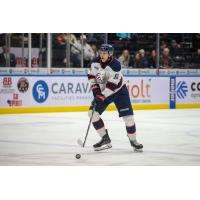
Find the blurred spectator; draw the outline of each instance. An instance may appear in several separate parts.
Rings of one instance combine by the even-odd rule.
[[[64,43],[69,42],[71,44],[73,44],[77,42],[77,39],[75,35],[71,33],[72,34],[64,34],[63,36],[63,40],[66,42]]]
[[[91,47],[94,53],[94,57],[97,57],[99,54],[98,50],[95,44],[92,44]]]
[[[177,33],[163,33],[159,35],[163,38],[161,39],[164,40],[166,44],[169,44],[170,43],[172,38],[178,42],[179,44],[182,40],[183,34]]]
[[[66,44],[64,40],[64,34],[60,33],[53,34],[52,39],[52,66],[55,67],[60,67],[58,68],[66,67],[66,63],[65,65],[64,60],[66,56]],[[45,49],[41,49],[43,50],[39,53],[40,57],[39,58],[41,64],[41,56],[44,60],[46,55],[45,56],[47,50]]]
[[[60,33],[58,34],[56,40],[57,38],[57,42],[58,46],[65,45],[64,36],[65,35]]]
[[[81,67],[81,62],[79,54],[72,52],[71,47],[72,46],[77,42],[76,36],[74,34],[70,33],[60,33],[56,34],[53,34],[53,40],[52,59],[52,63],[53,67],[72,67],[77,68]],[[39,55],[40,55],[40,63],[42,57],[42,64],[45,63],[46,63],[46,50],[44,51],[42,50]],[[70,61],[67,60],[67,53],[70,53]],[[69,43],[70,48],[70,52],[67,52],[68,45]]]
[[[118,60],[119,60],[122,66],[122,67],[126,68],[135,66],[134,65],[134,63],[133,59],[128,50],[124,50],[122,54],[119,58]]]
[[[170,52],[169,48],[164,48],[162,54],[160,58],[160,64],[161,68],[170,68],[174,66],[172,58],[170,56]]]
[[[177,43],[176,40],[172,40],[171,43],[170,52],[172,57],[176,57],[176,56],[180,55],[181,51],[180,53],[181,48],[180,50],[180,44]]]
[[[72,66],[71,67],[77,68],[81,67],[81,61],[80,50],[78,49],[76,49],[76,45],[78,42],[76,36],[73,34],[66,34],[64,38],[67,43],[68,41],[71,46],[70,57],[70,62]]]
[[[4,46],[5,44],[5,35],[7,34],[1,33],[0,34],[0,47]]]
[[[171,56],[174,62],[174,67],[178,67],[181,68],[185,66],[185,60],[184,56],[182,56],[183,53],[182,52],[181,45],[176,42],[176,40],[172,40],[171,42],[171,46],[170,50]]]
[[[144,49],[140,49],[138,53],[136,54],[135,59],[135,63],[134,67],[137,68],[144,68],[148,67],[148,60],[145,54],[145,50]]]
[[[74,54],[79,56],[80,60],[81,58],[81,42],[83,38],[83,51],[84,63],[84,67],[88,67],[88,65],[90,62],[94,57],[95,56],[93,50],[90,45],[86,42],[87,40],[87,39],[85,35],[82,36],[84,37],[80,36],[80,40],[79,40],[75,42],[74,43],[71,49],[72,53],[74,53]]]
[[[77,68],[81,67],[81,61],[80,50],[78,49],[76,49],[76,45],[78,43],[77,39],[75,35],[71,33],[72,34],[66,33],[68,34],[58,34],[57,37],[57,43],[58,47],[53,49],[53,59],[54,67],[66,67],[66,63],[67,63],[71,65],[67,67],[72,67]],[[70,63],[67,60],[66,52],[67,44],[71,45],[70,46]],[[73,47],[75,48],[72,48]]]
[[[162,41],[161,42],[169,43],[170,42],[169,39],[169,33],[162,33],[161,32],[160,37],[162,37]]]
[[[156,61],[157,57],[156,50],[152,50],[151,53],[150,57],[149,58],[149,62],[148,63],[150,68],[156,68]]]
[[[40,48],[39,55],[39,67],[47,67],[47,53],[46,48],[42,48],[41,50]]]
[[[87,33],[87,41],[90,43],[97,43],[101,44],[105,42],[105,33]]]
[[[136,69],[139,64],[140,57],[139,53],[136,53],[135,57],[134,66]]]
[[[200,33],[197,33],[192,36],[192,40],[193,50],[195,51],[200,48]]]
[[[2,47],[3,53],[0,54],[0,67],[15,67],[16,65],[15,55],[12,53],[10,53],[10,49],[8,47],[4,46]]]
[[[161,51],[163,51],[164,48],[167,48],[167,43],[163,40],[162,39],[160,46]]]
[[[200,69],[200,48],[198,49],[197,50],[197,51],[193,57],[192,59],[193,67],[194,68]]]
[[[85,68],[91,57],[99,56],[97,49],[100,44],[104,43],[106,38],[115,48],[115,56],[120,57],[123,55],[122,53],[124,49],[128,49],[131,53],[143,48],[145,49],[145,57],[148,57],[148,67],[155,67],[155,62],[156,58],[155,51],[148,51],[155,48],[156,44],[156,34],[141,33],[137,34],[131,33],[108,33],[110,34],[102,33],[85,33],[87,39],[86,43],[91,46],[92,51],[94,55],[93,56],[89,55],[87,58],[87,52],[84,47],[84,58]],[[161,54],[166,47],[170,50],[170,56],[173,62],[172,67],[196,67],[194,62],[198,63],[198,58],[197,49],[200,49],[200,33],[160,33],[160,49]],[[70,65],[70,67],[81,67],[81,43],[80,39],[81,33],[52,33],[52,66],[59,67],[66,67]],[[24,47],[27,48],[28,46],[28,33],[11,33],[13,34],[0,33],[0,45],[1,47],[8,43],[8,39],[10,38],[10,43],[12,47],[22,48],[22,41],[24,41]],[[47,47],[47,34],[43,34],[42,40],[42,44],[41,46],[40,34],[32,33],[32,47],[40,49],[40,66],[46,66],[46,57],[47,57],[45,48]],[[142,55],[138,52],[133,58],[134,63],[133,68],[137,66],[141,68],[146,67],[144,63],[142,65],[141,59]],[[2,66],[9,65],[13,66],[14,65],[11,58],[11,64],[5,57],[5,52],[4,56],[0,58],[0,65]],[[66,51],[69,47],[70,43],[70,62],[67,60],[68,56]],[[10,54],[9,52],[8,57],[14,57]],[[123,62],[128,62],[125,58]],[[2,52],[0,47],[0,53]],[[16,60],[17,63],[17,57]]]

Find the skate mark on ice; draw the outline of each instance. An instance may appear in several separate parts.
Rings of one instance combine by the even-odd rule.
[[[182,153],[171,152],[163,151],[157,151],[145,150],[145,148],[143,153],[134,153],[131,147],[130,150],[127,148],[119,148],[113,147],[112,149],[108,150],[104,150],[97,152],[93,152],[95,151],[91,148],[93,147],[85,147],[85,149],[79,148],[80,151],[84,151],[82,153],[85,154],[92,155],[97,154],[95,155],[102,154],[111,154],[115,155],[124,154],[137,154],[146,156],[144,155],[148,154],[162,154],[178,156],[193,157],[195,157],[200,158],[200,154]],[[5,143],[22,144],[26,144],[37,145],[48,146],[65,147],[66,149],[69,148],[76,148],[79,146],[77,145],[64,144],[54,143],[47,143],[39,142],[23,141],[5,140],[0,140],[0,143]],[[65,152],[65,154],[69,154],[73,153],[79,149],[74,149],[74,152]],[[88,152],[85,151],[86,149]],[[88,150],[91,149],[90,151]]]
[[[51,146],[66,147],[77,147],[78,145],[61,144],[55,143],[49,143],[37,142],[25,141],[21,141],[7,140],[0,140],[0,143],[10,143],[23,144],[27,144],[38,145]]]
[[[196,154],[186,153],[180,153],[172,152],[158,151],[145,151],[145,149],[143,153],[161,154],[172,155],[179,156],[192,157],[196,157],[200,159],[200,154]]]
[[[189,136],[196,138],[199,138],[200,136],[200,134],[198,134],[198,130],[192,130],[184,132]]]
[[[46,125],[50,126],[49,122],[39,122],[35,121],[37,122],[22,122],[18,123],[20,122],[5,123],[0,123],[1,126],[11,127],[12,126],[16,126],[18,127],[32,125],[43,125],[47,126]],[[76,122],[74,121],[69,121],[57,122],[56,120],[56,125],[76,124]]]

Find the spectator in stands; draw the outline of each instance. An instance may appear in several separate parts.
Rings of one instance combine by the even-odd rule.
[[[193,34],[192,39],[193,50],[195,51],[200,48],[200,33],[195,33],[197,34]]]
[[[138,65],[139,67],[140,57],[139,52],[138,54],[137,52],[135,56],[134,66],[136,69]]]
[[[76,45],[78,42],[78,41],[75,35],[73,34],[67,34],[65,38],[66,42],[69,42],[71,47],[70,58],[71,63],[72,65],[71,67],[77,68],[81,67],[81,61],[80,50],[78,49],[76,49]]]
[[[140,49],[138,53],[136,53],[135,59],[135,63],[134,67],[137,68],[144,68],[148,67],[148,60],[145,54],[145,50],[144,49]]]
[[[162,54],[160,58],[160,62],[161,68],[172,68],[174,65],[172,58],[170,56],[170,52],[169,48],[164,48]]]
[[[81,58],[81,42],[83,38],[83,47],[84,67],[88,67],[88,66],[90,62],[94,57],[94,53],[92,48],[91,47],[87,42],[87,39],[85,35],[82,36],[84,37],[80,36],[80,40],[79,40],[75,42],[74,43],[71,49],[71,50],[74,54],[79,55],[79,58]]]
[[[39,55],[39,67],[47,67],[47,53],[46,48],[42,48],[41,50],[40,48]]]
[[[176,40],[172,40],[171,43],[170,52],[172,57],[176,57],[176,56],[180,55],[181,51],[180,53],[181,48],[180,50],[180,44],[177,43]]]
[[[119,60],[123,68],[124,66],[124,68],[133,67],[134,66],[134,62],[132,57],[127,49],[125,49],[122,54],[119,58]]]
[[[161,51],[163,51],[164,48],[167,48],[167,43],[163,40],[162,39],[160,46]]]
[[[15,55],[12,53],[10,53],[10,49],[8,47],[4,46],[2,47],[3,53],[0,54],[0,67],[14,67],[16,66],[16,62]]]
[[[170,53],[172,58],[174,62],[174,67],[178,67],[181,68],[185,66],[185,59],[183,55],[182,48],[181,50],[181,45],[177,43],[177,41],[176,40],[172,40],[171,42]]]
[[[157,57],[156,50],[152,50],[151,55],[150,55],[148,63],[149,63],[149,67],[152,68],[156,68],[156,61]]]
[[[87,41],[90,43],[97,43],[101,44],[104,43],[105,39],[105,33],[88,33],[87,36]]]
[[[193,67],[194,68],[200,69],[200,48],[198,49],[197,50],[197,51],[193,57],[192,59]]]
[[[52,63],[53,67],[72,67],[77,68],[81,67],[81,59],[79,54],[75,52],[75,54],[71,49],[71,48],[77,41],[77,39],[75,35],[71,33],[59,33],[57,34],[53,34],[53,40],[52,59]],[[66,54],[66,48],[68,48],[68,43],[70,46],[70,57],[67,61],[68,57]],[[46,52],[40,52],[40,57],[44,58],[45,60]],[[41,62],[41,59],[40,60]]]
[[[71,33],[72,34],[63,34],[63,38],[65,42],[66,44],[66,42],[70,42],[70,44],[73,44],[77,42],[77,39],[75,35]]]
[[[94,57],[97,57],[99,54],[98,50],[95,44],[92,44],[91,47],[94,53]]]

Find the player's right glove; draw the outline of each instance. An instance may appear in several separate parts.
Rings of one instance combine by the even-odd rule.
[[[106,98],[103,94],[97,94],[93,101],[92,100],[92,105],[95,106],[100,104],[103,103]]]
[[[96,98],[96,95],[101,94],[101,90],[99,84],[93,84],[91,87],[93,94],[94,98]]]

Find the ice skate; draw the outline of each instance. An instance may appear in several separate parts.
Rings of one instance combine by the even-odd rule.
[[[137,140],[132,140],[134,141],[129,140],[131,145],[134,149],[135,152],[143,152],[143,145],[137,142]]]
[[[108,134],[107,130],[106,128],[106,133],[99,142],[93,145],[95,151],[99,151],[111,148],[112,147],[111,142],[111,141]]]

